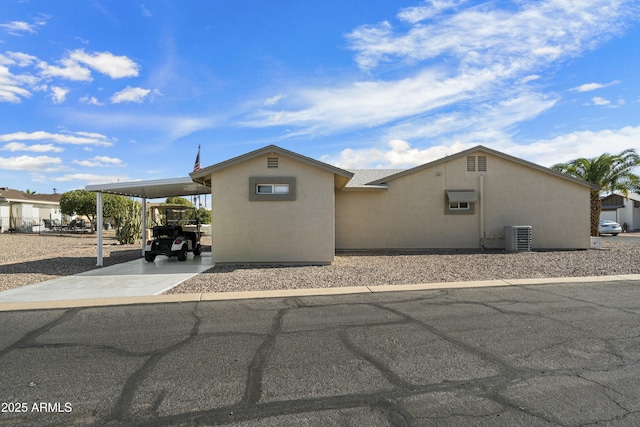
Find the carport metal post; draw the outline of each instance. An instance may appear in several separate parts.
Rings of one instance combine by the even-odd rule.
[[[97,236],[97,266],[102,268],[103,264],[103,209],[102,192],[98,191],[96,194],[96,200],[97,222],[96,226]]]
[[[145,254],[146,234],[146,217],[147,203],[147,199],[146,197],[142,197],[142,224],[141,231],[142,239],[141,237],[142,243],[142,256],[146,255]]]

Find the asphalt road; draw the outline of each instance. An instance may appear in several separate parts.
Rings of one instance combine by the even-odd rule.
[[[297,298],[130,306],[0,313],[0,425],[159,425],[326,426],[446,425],[465,426],[579,426],[592,425],[623,426],[640,425],[640,280],[599,283],[563,284]]]

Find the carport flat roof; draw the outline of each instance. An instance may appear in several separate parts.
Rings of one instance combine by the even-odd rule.
[[[189,177],[178,178],[124,182],[93,185],[88,185],[84,188],[88,191],[108,193],[152,199],[179,196],[206,194],[210,193],[210,188],[200,183],[196,183]]]

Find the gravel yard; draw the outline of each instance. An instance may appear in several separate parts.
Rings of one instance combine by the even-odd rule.
[[[640,274],[640,244],[630,244],[623,235],[603,242],[603,249],[597,250],[514,253],[493,251],[438,250],[416,253],[339,253],[330,266],[297,266],[293,267],[236,265],[217,266],[186,281],[166,293],[218,292],[395,284],[526,278],[594,276],[620,274]],[[48,235],[0,234],[0,291],[95,269],[96,258],[96,235],[70,235],[66,236]],[[113,237],[106,235],[104,250],[104,264],[107,266],[140,258],[140,245],[119,245]],[[202,245],[210,245],[211,241],[205,237]]]
[[[417,253],[345,253],[337,255],[333,264],[326,266],[298,266],[292,267],[237,265],[217,266],[186,281],[171,290],[166,294],[240,291],[373,285],[416,284],[420,283],[527,278],[572,277],[640,273],[640,244],[625,243],[625,237],[620,237],[614,241],[603,241],[603,248],[598,250],[533,252],[529,253],[510,253],[503,251],[478,251],[442,250]]]

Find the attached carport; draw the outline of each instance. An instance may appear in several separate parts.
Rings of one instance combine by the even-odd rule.
[[[88,191],[96,192],[97,232],[97,266],[103,267],[103,212],[102,193],[114,194],[132,197],[137,197],[142,199],[142,254],[144,254],[146,216],[146,205],[147,199],[154,199],[178,196],[190,196],[195,195],[210,194],[210,188],[202,184],[194,182],[190,177],[179,178],[113,183],[107,184],[89,185],[84,188]]]

